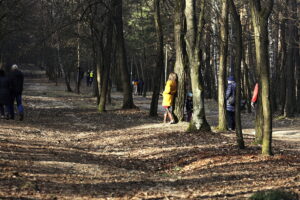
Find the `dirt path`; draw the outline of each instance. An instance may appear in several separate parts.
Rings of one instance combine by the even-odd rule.
[[[185,132],[188,123],[182,123],[174,125],[165,125],[161,124],[161,118],[149,118],[145,110],[119,110],[121,100],[118,95],[114,96],[112,105],[108,107],[108,112],[99,115],[95,109],[95,100],[88,95],[92,88],[83,88],[83,94],[66,93],[63,86],[57,86],[43,79],[26,80],[24,99],[26,113],[24,122],[2,120],[0,132],[0,199],[178,199],[247,199],[254,191],[275,188],[279,188],[292,191],[300,194],[300,166],[299,143],[295,141],[280,140],[274,139],[274,150],[275,156],[268,158],[260,157],[260,148],[251,144],[253,137],[249,134],[245,134],[246,150],[237,150],[235,143],[235,137],[233,133],[208,133],[190,134]],[[208,119],[212,125],[216,124],[216,115],[215,106],[212,101],[207,109]],[[141,107],[146,107],[148,99],[135,97],[136,104]],[[291,129],[288,134],[299,139],[297,129]],[[243,120],[250,133],[252,120]],[[293,127],[298,127],[300,121],[294,120]],[[275,125],[288,121],[277,120]],[[248,115],[244,118],[251,119]]]

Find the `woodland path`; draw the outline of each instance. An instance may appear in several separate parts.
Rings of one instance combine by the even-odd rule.
[[[149,118],[146,108],[149,104],[150,98],[135,97],[135,103],[142,108],[138,110],[119,110],[121,101],[120,94],[113,94],[113,104],[109,106],[107,113],[99,114],[95,108],[95,99],[90,96],[91,88],[82,87],[82,95],[66,92],[62,84],[57,85],[44,79],[26,79],[24,102],[26,113],[24,121],[0,120],[0,199],[181,199],[247,199],[254,191],[266,189],[278,188],[300,193],[299,118],[274,120],[274,130],[282,132],[275,133],[274,146],[275,157],[260,157],[260,148],[251,144],[253,140],[252,132],[254,115],[243,115],[243,125],[245,129],[245,140],[247,148],[243,150],[237,150],[235,143],[235,134],[230,132],[189,134],[185,132],[188,123],[181,123],[174,125],[165,125],[161,123],[161,115],[157,118]],[[208,99],[207,116],[211,125],[216,125],[216,105]]]

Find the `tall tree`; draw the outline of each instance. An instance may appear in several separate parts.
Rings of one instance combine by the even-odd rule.
[[[287,117],[293,117],[295,113],[296,109],[296,90],[295,85],[296,87],[295,78],[295,54],[297,46],[296,41],[298,31],[296,27],[297,13],[297,4],[296,0],[289,0],[287,1],[288,9],[287,32],[287,50],[286,71],[286,77],[288,77],[286,80],[286,99],[285,104],[284,115]]]
[[[185,36],[187,53],[189,62],[191,80],[193,96],[193,116],[188,129],[190,131],[209,131],[210,127],[206,119],[205,113],[204,102],[204,89],[203,78],[201,73],[200,64],[200,44],[204,27],[204,18],[205,4],[205,0],[200,0],[200,9],[199,18],[197,21],[196,12],[196,0],[185,0],[186,4],[185,12],[186,22],[187,31]]]
[[[115,10],[114,15],[114,21],[116,28],[116,33],[115,37],[117,44],[117,48],[118,64],[120,65],[122,81],[123,91],[123,108],[134,108],[135,106],[133,102],[132,91],[127,65],[127,58],[124,39],[123,30],[123,18],[122,20],[123,15],[123,11],[122,0],[113,0],[113,6]]]
[[[160,12],[160,0],[154,0],[153,4],[154,6],[154,18],[156,33],[156,54],[157,52],[156,59],[156,65],[154,77],[155,82],[154,83],[153,93],[152,98],[150,110],[150,116],[157,116],[158,103],[159,97],[160,88],[161,80],[161,75],[163,71],[163,48],[164,44],[163,37],[163,33]]]
[[[242,133],[241,114],[240,110],[241,94],[241,65],[243,48],[242,45],[243,44],[242,37],[242,27],[240,18],[233,0],[229,0],[229,5],[231,12],[233,20],[233,26],[234,44],[234,52],[233,50],[234,56],[234,67],[236,84],[235,99],[235,115],[236,129],[237,143],[240,149],[244,149],[245,147]]]
[[[226,112],[225,105],[225,90],[226,70],[227,62],[228,42],[228,0],[222,0],[221,16],[220,21],[221,26],[220,29],[220,61],[218,77],[218,104],[219,116],[218,114],[219,121],[218,128],[220,131],[227,130]]]
[[[183,36],[184,30],[184,0],[176,0],[175,10],[174,17],[174,33],[175,41],[176,59],[175,66],[174,70],[178,77],[177,92],[176,98],[175,101],[175,109],[174,113],[176,120],[181,121],[185,120],[184,119],[184,114],[185,92],[185,84],[186,78],[185,74],[186,62],[185,64],[186,57],[186,53],[184,49],[184,34]]]
[[[263,7],[260,0],[251,0],[250,2],[252,23],[253,23],[255,39],[256,55],[256,65],[260,68],[259,72],[260,72],[260,94],[262,102],[263,118],[263,137],[262,154],[267,155],[272,155],[272,115],[270,101],[270,77],[269,68],[268,45],[268,19],[273,7],[273,0],[266,1]]]
[[[111,0],[109,6],[108,12],[106,18],[106,44],[104,48],[103,65],[103,73],[102,77],[101,86],[100,101],[98,107],[99,112],[103,112],[105,111],[107,96],[109,81],[111,62],[112,48],[113,28],[113,20],[112,22],[113,12],[112,14],[113,7],[112,2],[115,0]]]

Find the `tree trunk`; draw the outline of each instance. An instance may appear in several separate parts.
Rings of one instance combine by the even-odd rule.
[[[295,55],[294,53],[296,49],[297,45],[295,44],[297,32],[296,26],[297,12],[297,3],[295,0],[291,0],[287,2],[288,6],[289,16],[288,15],[287,43],[287,52],[286,73],[286,77],[288,77],[286,80],[286,101],[284,113],[285,117],[293,117],[295,113],[296,107],[296,100],[295,98],[296,96],[295,92],[296,90],[295,85],[296,87],[294,76],[295,78]]]
[[[164,44],[163,39],[163,33],[161,21],[160,12],[160,0],[154,0],[154,16],[156,32],[156,44],[157,46],[156,65],[154,77],[155,82],[154,83],[153,93],[152,98],[150,110],[150,116],[157,116],[158,104],[160,88],[161,80],[161,75],[163,72],[164,61],[163,60],[164,56],[163,49]]]
[[[236,84],[235,99],[235,117],[236,129],[237,143],[240,149],[244,149],[245,148],[242,131],[241,116],[240,108],[241,96],[241,65],[243,48],[242,45],[243,44],[242,39],[242,27],[239,14],[238,13],[236,9],[236,7],[233,1],[234,0],[229,0],[229,5],[233,18],[233,29],[235,37],[234,46],[235,46],[233,49],[235,61],[235,69],[234,67],[235,73]]]
[[[260,70],[260,84],[262,105],[263,115],[263,136],[262,155],[272,155],[272,115],[270,101],[270,78],[269,69],[268,46],[268,19],[273,7],[273,0],[269,0],[266,4],[264,9],[262,9],[260,0],[250,0],[251,10],[251,15],[254,29],[256,52],[256,63]]]
[[[227,130],[226,110],[225,107],[226,107],[225,102],[225,87],[227,59],[228,47],[228,11],[229,9],[228,4],[228,0],[222,0],[222,7],[220,23],[221,24],[220,33],[221,31],[220,46],[220,61],[218,77],[218,100],[219,120],[218,129],[221,131]]]
[[[111,11],[110,11],[107,17],[106,44],[104,52],[103,63],[104,66],[103,71],[103,78],[101,87],[100,100],[98,107],[99,112],[104,112],[105,110],[107,96],[108,88],[109,75],[111,63],[112,43],[113,30],[112,15]]]
[[[114,21],[116,28],[116,36],[117,48],[118,64],[120,65],[123,90],[123,104],[122,108],[125,109],[135,108],[137,106],[135,106],[133,101],[131,84],[127,66],[127,58],[124,39],[123,30],[123,22],[122,15],[123,17],[122,10],[122,0],[113,0],[113,5],[115,9],[114,17]]]
[[[195,0],[185,0],[186,4],[185,12],[186,20],[187,31],[185,36],[187,48],[187,53],[189,61],[193,96],[193,116],[191,121],[189,125],[188,131],[210,131],[210,127],[206,119],[205,113],[204,102],[204,93],[203,80],[200,68],[200,43],[204,26],[204,16],[205,0],[200,0],[200,13],[197,26],[196,21],[196,15],[195,11],[196,5]]]
[[[175,105],[174,116],[176,121],[184,121],[184,116],[185,94],[185,83],[186,79],[185,74],[185,70],[186,66],[185,59],[184,43],[183,32],[184,26],[183,28],[184,22],[184,0],[176,0],[176,7],[174,17],[174,30],[175,42],[176,56],[176,60],[174,70],[178,77],[177,90],[177,94],[175,100]]]
[[[64,78],[67,89],[68,92],[72,92],[71,86],[70,83],[70,76],[68,76],[64,68],[61,57],[60,50],[60,40],[59,36],[57,36],[57,55],[59,67],[59,69],[61,72]],[[58,33],[56,34],[58,35]],[[58,78],[57,79],[58,81]]]

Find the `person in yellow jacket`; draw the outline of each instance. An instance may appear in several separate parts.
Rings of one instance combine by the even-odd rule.
[[[164,123],[168,122],[167,121],[167,117],[169,117],[170,121],[170,124],[175,124],[175,122],[172,113],[170,109],[173,105],[174,99],[174,97],[177,91],[177,74],[173,72],[172,71],[169,75],[168,80],[166,83],[165,88],[163,94],[163,99],[162,106],[163,106],[165,110],[164,117]]]

